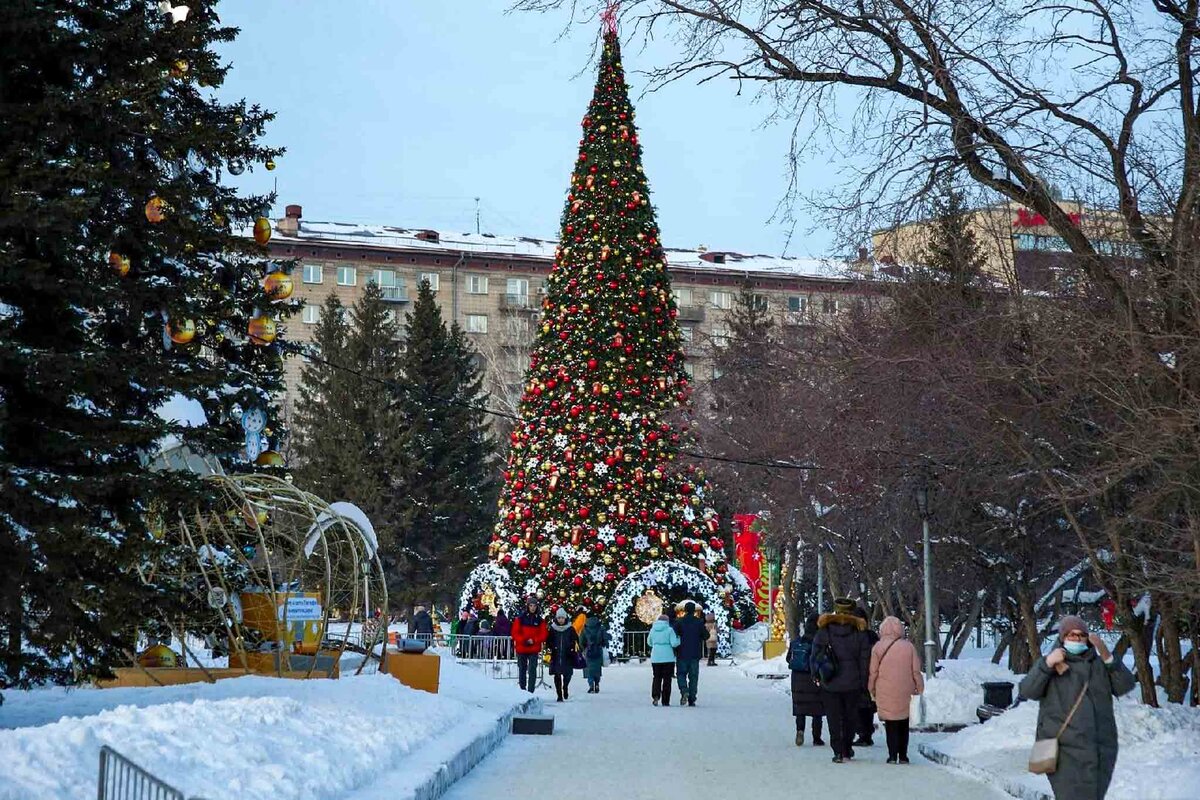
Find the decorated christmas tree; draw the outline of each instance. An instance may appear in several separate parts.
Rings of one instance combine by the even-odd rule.
[[[567,199],[555,264],[547,280],[540,329],[531,358],[499,503],[499,519],[489,549],[489,562],[477,568],[463,590],[464,603],[492,596],[508,611],[526,593],[543,597],[548,607],[603,609],[610,633],[623,632],[629,611],[645,592],[655,593],[659,601],[681,596],[694,599],[717,616],[722,650],[728,646],[728,633],[743,587],[726,561],[717,515],[706,503],[704,477],[693,465],[681,466],[677,458],[687,432],[675,412],[688,403],[689,386],[664,251],[641,162],[641,150],[623,71],[615,24],[608,14],[596,90],[582,123],[583,133]]]
[[[220,23],[211,1],[193,0],[187,5],[129,0],[105,3],[27,2],[0,4],[0,175],[0,448],[0,687],[83,679],[125,662],[138,630],[145,632],[187,599],[187,587],[171,586],[173,571],[145,568],[163,557],[162,527],[203,493],[201,482],[164,455],[186,449],[221,460],[226,470],[278,469],[282,459],[273,448],[281,435],[274,398],[283,381],[275,321],[287,317],[292,284],[287,267],[266,262],[267,197],[241,197],[221,179],[261,165],[271,170],[280,152],[257,141],[271,115],[244,102],[222,103],[214,96],[226,73],[215,47],[237,33]]]

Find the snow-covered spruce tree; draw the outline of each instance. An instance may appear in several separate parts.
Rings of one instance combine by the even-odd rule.
[[[154,2],[130,0],[97,3],[15,0],[0,5],[0,279],[0,687],[81,680],[123,662],[139,626],[161,619],[182,594],[142,568],[164,546],[152,533],[156,514],[197,501],[201,487],[193,475],[148,471],[146,461],[172,433],[194,449],[226,457],[231,469],[243,438],[239,411],[254,406],[265,410],[267,435],[279,437],[272,395],[281,385],[281,359],[273,340],[277,300],[289,294],[290,277],[267,272],[262,245],[233,232],[256,223],[260,241],[270,234],[262,197],[241,198],[218,181],[221,168],[236,173],[280,154],[256,142],[270,115],[245,103],[221,104],[212,95],[226,73],[212,47],[237,33],[221,26],[210,1],[190,0],[186,18],[161,13]],[[208,424],[187,428],[165,421],[155,411],[176,394],[200,403]]]
[[[395,537],[395,525],[387,510],[398,479],[400,416],[395,392],[399,383],[400,329],[378,284],[369,282],[363,295],[348,312],[333,293],[324,304],[314,335],[314,346],[321,360],[308,360],[302,372],[295,422],[296,458],[295,480],[300,487],[321,497],[352,502],[366,513],[384,543]]]
[[[683,439],[667,416],[687,400],[689,389],[664,250],[660,242],[615,30],[606,29],[595,93],[582,123],[583,135],[562,221],[560,244],[546,287],[541,328],[530,361],[518,424],[513,432],[497,523],[490,551],[493,566],[474,574],[463,595],[477,595],[504,570],[512,581],[509,587],[491,587],[502,596],[535,591],[551,605],[606,607],[623,578],[656,564],[655,576],[643,585],[670,583],[712,607],[726,623],[734,601],[715,512],[705,503],[705,480],[692,468],[681,468],[674,462]],[[610,611],[610,631],[623,628],[629,600],[625,592]]]
[[[383,549],[392,583],[388,593],[398,603],[452,600],[476,553],[480,552],[492,521],[496,492],[494,448],[483,411],[482,378],[475,363],[474,352],[457,326],[447,329],[429,283],[421,280],[412,311],[407,315],[405,345],[400,364],[403,385],[398,393],[400,424],[395,432],[400,444],[397,487],[390,507],[397,534]]]

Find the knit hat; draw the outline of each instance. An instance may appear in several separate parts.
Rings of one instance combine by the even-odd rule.
[[[1065,639],[1066,635],[1073,631],[1081,631],[1085,636],[1089,633],[1087,624],[1081,617],[1074,615],[1066,615],[1061,618],[1058,625],[1059,639]]]
[[[555,618],[558,620],[566,620],[568,615],[565,609],[560,607],[555,614]]]
[[[834,613],[854,616],[857,608],[856,602],[849,598],[836,598],[834,601]]]
[[[663,613],[658,618],[658,620],[663,621],[668,621],[669,623],[670,619],[667,614]]]

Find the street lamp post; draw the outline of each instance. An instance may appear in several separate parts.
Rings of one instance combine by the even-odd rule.
[[[916,499],[923,526],[923,554],[925,613],[925,674],[927,679],[934,678],[934,666],[937,644],[935,639],[934,624],[933,564],[930,540],[929,515],[929,490],[928,483],[923,481],[916,491]]]

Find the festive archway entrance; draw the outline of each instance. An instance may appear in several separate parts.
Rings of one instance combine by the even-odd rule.
[[[653,589],[661,597],[666,597],[671,590],[680,588],[703,604],[705,610],[714,614],[718,636],[718,654],[724,657],[730,654],[732,648],[730,610],[723,602],[726,596],[712,579],[695,567],[676,561],[659,561],[627,576],[614,590],[607,611],[607,629],[611,639],[610,652],[615,656],[623,655],[626,621],[635,602],[647,589]]]

